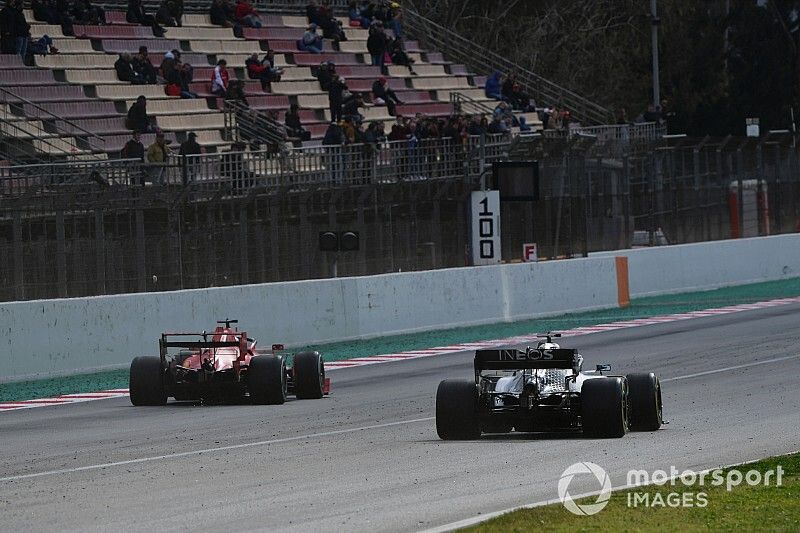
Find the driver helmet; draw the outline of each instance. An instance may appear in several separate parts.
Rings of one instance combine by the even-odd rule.
[[[560,345],[556,343],[544,341],[539,341],[539,342],[536,349],[541,350],[560,349]]]

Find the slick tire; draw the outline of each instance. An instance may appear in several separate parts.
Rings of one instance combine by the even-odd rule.
[[[250,361],[247,374],[248,390],[252,404],[257,405],[279,405],[285,403],[287,392],[286,363],[283,357],[275,355],[261,355],[253,357]]]
[[[627,374],[628,389],[630,426],[632,431],[657,431],[663,423],[661,386],[657,377],[652,373]]]
[[[130,401],[135,406],[162,406],[166,404],[167,398],[164,371],[159,357],[149,356],[141,356],[134,359],[130,365],[129,383]]]
[[[324,363],[321,355],[317,352],[302,352],[294,355],[293,368],[294,390],[295,394],[298,399],[319,399],[323,397],[324,391],[325,374]]]
[[[625,379],[620,377],[603,377],[605,378],[588,379],[583,382],[581,393],[581,418],[584,435],[589,437],[612,438],[623,437],[629,429],[627,389]]]
[[[461,440],[476,439],[480,437],[481,433],[478,417],[478,392],[475,383],[469,380],[444,380],[438,386],[436,398],[436,427],[438,436],[444,440]]]

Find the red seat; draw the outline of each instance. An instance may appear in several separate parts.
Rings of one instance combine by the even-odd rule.
[[[75,36],[79,38],[114,39],[145,39],[154,37],[150,27],[138,26],[131,25],[127,26],[117,25],[95,26],[85,25],[74,25],[73,27]]]
[[[397,96],[399,100],[403,102],[408,104],[419,103],[424,103],[431,102],[432,100],[429,92],[426,91],[411,90],[407,91],[396,91]]]
[[[126,12],[122,11],[105,11],[105,16],[107,24],[122,25],[130,25],[126,19]]]
[[[450,116],[453,112],[453,105],[449,103],[430,103],[428,104],[421,104],[401,105],[397,106],[397,113],[403,115],[415,115],[418,113],[428,116]]]
[[[294,40],[269,40],[268,47],[277,53],[295,53],[298,51],[297,42]]]
[[[73,120],[69,123],[59,120],[54,121],[57,129],[59,133],[65,133],[78,136],[85,136],[89,132],[100,135],[105,134],[123,134],[128,130],[125,125],[125,117],[121,115],[117,117],[80,119]]]
[[[358,60],[356,54],[342,53],[330,53],[316,54],[298,53],[294,55],[294,61],[297,66],[317,66],[323,61],[331,61],[337,65],[357,65],[361,64]]]
[[[251,108],[262,110],[270,110],[275,109],[277,110],[288,109],[290,105],[289,97],[285,95],[262,95],[258,96],[248,97],[248,102]],[[218,102],[218,109],[222,109],[222,102]]]
[[[19,68],[25,68],[24,64],[21,57],[17,54],[0,54],[0,69]]]
[[[10,91],[21,97],[33,102],[37,102],[82,101],[88,100],[85,94],[82,86],[76,85],[58,84],[60,85],[24,86],[5,87]],[[6,93],[0,92],[0,102],[19,102],[19,99]]]
[[[121,114],[116,109],[114,103],[110,101],[100,100],[91,100],[82,102],[66,102],[44,103],[39,104],[38,108],[27,103],[23,107],[25,115],[32,118],[52,118],[52,114],[62,118],[71,119],[85,117],[93,117],[112,116]]]
[[[138,53],[139,48],[143,46],[147,47],[149,53],[157,53],[155,54],[165,53],[174,49],[180,50],[180,44],[178,40],[158,39],[125,39],[121,40],[113,39],[104,39],[102,42],[102,47],[106,52],[118,54],[128,52],[133,54]],[[155,57],[151,57],[151,61],[157,62]]]
[[[296,41],[301,38],[304,32],[302,28],[269,27],[257,28],[244,28],[243,33],[245,39],[254,40],[270,40],[274,39],[281,40],[291,40]]]
[[[23,68],[21,69],[4,69],[0,78],[0,85],[32,85],[51,84],[55,82],[52,71],[43,69]]]
[[[321,123],[317,124],[310,124],[303,127],[310,132],[312,138],[323,138],[329,126],[329,123]]]
[[[373,80],[381,76],[380,67],[375,66],[363,65],[355,66],[349,65],[337,66],[336,67],[336,73],[348,79],[353,78],[369,78]]]

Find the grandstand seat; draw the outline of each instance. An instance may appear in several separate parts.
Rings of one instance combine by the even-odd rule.
[[[165,29],[165,38],[183,40],[228,40],[235,41],[240,39],[235,36],[231,28],[211,27],[172,27]]]
[[[425,59],[427,63],[449,65],[450,63],[444,59],[443,54],[437,53],[427,52],[429,53],[425,53]]]
[[[78,147],[76,139],[73,137],[53,137],[46,139],[36,139],[32,140],[35,150],[43,154],[62,155],[66,152],[74,154],[87,154],[90,152]]]
[[[306,17],[302,16],[282,16],[281,18],[283,26],[295,28],[304,28],[308,26],[308,21]]]
[[[473,76],[472,78],[474,86],[481,88],[485,88],[485,86],[487,78],[486,76]]]
[[[290,103],[288,96],[284,95],[264,95],[262,96],[254,96],[248,98],[248,103],[251,108],[262,110],[276,110],[289,109]],[[217,98],[217,109],[224,109],[224,100],[220,98]]]
[[[45,68],[54,69],[94,68],[113,68],[114,64],[116,60],[116,56],[97,53],[99,54],[64,54],[41,56],[35,56],[35,61],[37,66]]]
[[[60,84],[47,86],[9,86],[5,88],[22,98],[35,103],[42,102],[77,101],[83,101],[87,99],[82,87],[77,85]],[[19,102],[19,99],[9,94],[0,92],[0,102]]]
[[[219,27],[211,23],[210,16],[206,14],[184,14],[182,19],[182,23],[184,27],[203,27],[216,28]]]
[[[291,40],[295,42],[301,38],[304,33],[302,29],[292,28],[286,28],[267,27],[263,28],[244,28],[243,33],[244,37],[249,40]]]
[[[230,144],[223,139],[219,129],[207,129],[205,130],[196,130],[197,137],[196,140],[201,146],[220,146]]]
[[[96,93],[99,98],[110,100],[135,100],[140,94],[149,99],[177,99],[177,97],[166,96],[164,85],[98,85],[96,88]]]
[[[78,137],[85,136],[90,132],[97,135],[112,134],[122,134],[129,130],[125,127],[125,117],[121,115],[116,117],[77,119],[72,119],[70,122],[59,120],[54,121],[55,126],[59,132],[65,132]]]
[[[128,84],[118,79],[116,71],[112,69],[69,69],[65,71],[65,78],[67,82],[87,85],[106,84]]]
[[[448,70],[449,70],[449,74],[457,76],[472,76],[475,74],[468,71],[466,66],[462,64],[450,64]]]
[[[79,102],[69,102],[41,103],[36,106],[28,104],[23,104],[23,109],[26,116],[34,118],[52,118],[53,115],[67,119],[90,117],[114,116],[119,114],[113,102],[100,100],[88,100]]]
[[[420,104],[400,105],[397,106],[397,113],[403,115],[415,115],[418,113],[430,116],[450,116],[453,112],[453,105],[449,103],[435,102],[426,104],[424,103]]]
[[[419,42],[411,40],[407,40],[403,42],[403,48],[405,52],[410,53],[422,53],[425,51],[419,46]]]
[[[329,103],[328,96],[324,94],[310,94],[304,95],[302,94],[297,96],[297,102],[300,108],[315,109],[329,109]]]
[[[52,71],[43,69],[36,69],[25,68],[21,69],[4,69],[0,75],[0,85],[34,85],[51,84],[55,82]]]
[[[432,90],[458,89],[463,88],[471,88],[466,77],[447,77],[445,78],[414,78],[412,81],[413,87],[417,89]]]
[[[150,27],[130,25],[107,25],[103,26],[83,25],[73,25],[74,36],[78,38],[97,39],[140,39],[155,38]]]
[[[296,81],[311,80],[315,79],[309,68],[305,67],[291,67],[287,68],[284,68],[283,74],[281,78],[282,81]]]
[[[71,38],[55,38],[53,44],[59,51],[59,53],[77,54],[86,53],[97,53],[98,51],[93,49],[91,41]]]
[[[157,59],[154,55],[168,52],[175,49],[180,50],[180,43],[178,40],[160,39],[152,39],[103,39],[101,43],[103,50],[109,53],[118,54],[126,52],[136,54],[141,46],[147,47],[149,54],[153,54],[150,60],[157,64]]]
[[[396,91],[396,94],[399,100],[405,103],[422,103],[431,102],[432,100],[430,92],[426,91],[407,90],[405,91]]]
[[[116,11],[106,10],[105,13],[106,22],[109,24],[118,25],[130,25],[127,21],[126,16],[126,12],[122,11]],[[186,15],[183,16],[186,17]]]
[[[366,92],[370,92],[375,79],[365,79],[346,79],[346,84],[351,91]],[[405,81],[406,80],[394,78],[387,78],[387,86],[393,90],[402,90],[407,88]]]
[[[190,40],[191,51],[209,54],[244,54],[249,55],[254,52],[259,53],[264,53],[258,41],[235,41],[213,40]]]
[[[476,101],[482,101],[495,102],[493,99],[486,97],[483,89],[477,88],[468,88],[470,89],[445,90],[437,91],[437,99],[441,101],[450,101],[451,97],[451,94],[459,94]],[[491,107],[495,107],[493,103]]]
[[[216,129],[220,130],[224,128],[224,115],[221,113],[208,113],[191,116],[183,115],[164,115],[157,117],[158,126],[167,131],[182,131],[201,130]]]
[[[30,31],[31,36],[33,39],[37,39],[47,34],[50,38],[57,39],[63,39],[64,37],[61,26],[57,25],[39,24],[31,24]]]
[[[294,40],[280,40],[272,39],[268,41],[268,47],[273,50],[277,53],[294,53],[298,52],[297,42]]]
[[[205,113],[211,113],[215,111],[209,108],[206,100],[202,98],[196,99],[169,99],[155,100],[148,102],[147,109],[148,114],[154,116],[163,115],[184,114],[195,115]],[[132,100],[127,102],[128,110],[134,101]]]
[[[357,65],[362,64],[358,59],[356,54],[338,53],[308,54],[302,53],[294,54],[294,63],[299,66],[317,66],[323,61],[331,61],[335,63],[337,67],[340,65]]]
[[[21,57],[17,54],[0,54],[0,69],[19,68],[25,68],[24,64]]]
[[[0,135],[23,139],[29,139],[39,137],[50,137],[44,133],[44,127],[42,121],[38,120],[29,120],[21,119],[12,121],[0,122]]]
[[[273,82],[271,85],[271,91],[276,94],[285,94],[290,95],[309,94],[320,93],[321,91],[318,81],[282,81],[280,82]]]
[[[368,51],[366,44],[366,41],[354,40],[347,40],[339,43],[339,51],[349,53],[367,53]]]
[[[367,65],[341,65],[343,66],[335,65],[336,72],[347,79],[356,78],[366,78],[374,80],[381,76],[380,67]]]

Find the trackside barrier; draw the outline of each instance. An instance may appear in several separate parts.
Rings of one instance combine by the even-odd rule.
[[[4,327],[3,353],[0,362],[0,381],[5,381],[125,367],[135,355],[157,353],[157,337],[164,331],[188,331],[213,325],[216,320],[227,317],[237,318],[248,333],[267,346],[276,341],[292,346],[350,340],[470,325],[504,322],[577,311],[617,307],[618,299],[616,259],[598,258],[475,267],[357,277],[165,292],[19,302],[0,304],[0,322]]]

